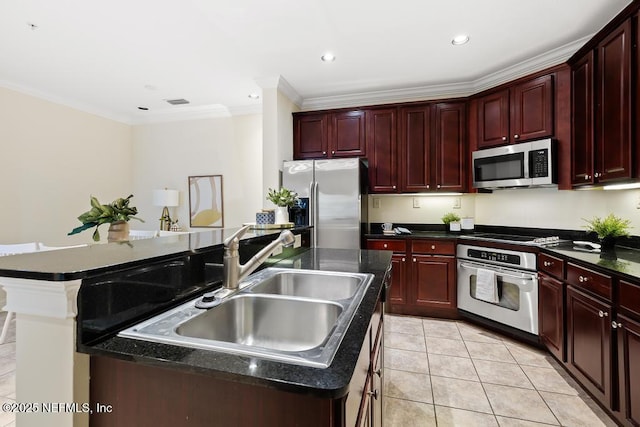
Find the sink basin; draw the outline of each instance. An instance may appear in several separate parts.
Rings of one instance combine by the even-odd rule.
[[[275,294],[327,300],[334,301],[352,298],[358,289],[366,281],[364,275],[305,270],[273,269],[268,269],[264,271],[265,278],[257,276],[254,280],[261,280],[258,284],[251,286],[251,292],[256,293]]]
[[[342,306],[336,303],[289,299],[269,296],[239,295],[183,323],[176,328],[176,333],[183,336],[245,345],[290,352],[305,351],[319,346],[327,339],[343,310]],[[306,326],[300,329],[300,323]]]
[[[204,310],[196,307],[198,298],[120,332],[119,336],[266,359],[306,366],[325,368],[330,365],[361,301],[373,278],[372,274],[352,273],[336,273],[320,271],[273,268],[268,268],[250,276],[240,284],[240,290],[230,293],[225,289],[216,290],[217,306]]]

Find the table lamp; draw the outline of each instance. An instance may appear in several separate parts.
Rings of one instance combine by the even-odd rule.
[[[179,205],[179,190],[164,189],[162,190],[153,190],[153,204],[156,206],[163,206],[162,213],[160,219],[160,230],[165,231],[169,231],[171,226],[171,219],[168,207],[175,207]]]

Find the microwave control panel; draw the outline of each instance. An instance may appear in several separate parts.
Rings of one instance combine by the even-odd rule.
[[[545,149],[540,149],[538,150],[533,150],[529,152],[529,160],[530,164],[529,173],[531,178],[549,177],[549,150]]]

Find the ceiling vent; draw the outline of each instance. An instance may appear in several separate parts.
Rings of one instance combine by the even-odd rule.
[[[169,99],[165,101],[172,105],[178,105],[189,104],[189,101],[185,99]]]

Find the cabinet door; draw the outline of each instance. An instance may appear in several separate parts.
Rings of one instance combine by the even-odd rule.
[[[553,106],[554,102],[553,91],[553,75],[545,75],[527,82],[522,83],[513,87],[511,91],[511,101],[510,105],[511,113],[510,120],[511,142],[515,143],[521,141],[546,137],[553,135],[554,128],[553,123]]]
[[[430,189],[431,179],[431,107],[428,105],[400,108],[400,121],[401,125],[400,136],[400,150],[401,154],[400,169],[401,177],[400,182],[402,187],[401,190],[407,192],[415,192],[426,191]]]
[[[328,147],[328,118],[327,114],[314,114],[310,115],[294,116],[294,159],[326,158]]]
[[[604,404],[612,406],[611,379],[611,306],[577,290],[572,286],[567,286],[567,367],[586,388]]]
[[[478,149],[507,144],[509,141],[509,117],[510,113],[509,106],[509,90],[507,89],[487,95],[478,99]]]
[[[384,391],[384,369],[383,365],[384,345],[384,333],[381,334],[372,354],[372,394],[373,392],[371,403],[371,425],[375,427],[382,427]]]
[[[392,280],[389,295],[389,300],[390,304],[405,304],[406,302],[407,285],[406,280],[407,280],[406,273],[406,255],[393,255],[391,260],[392,264]]]
[[[451,257],[416,255],[412,257],[413,298],[416,305],[436,308],[451,309],[456,308],[455,258]]]
[[[622,417],[632,425],[640,425],[640,359],[638,356],[640,353],[640,323],[632,320],[624,316],[618,314],[617,319],[618,361],[619,389],[620,410]]]
[[[594,161],[594,125],[593,121],[594,113],[593,87],[594,83],[593,69],[594,63],[593,51],[592,50],[572,67],[572,120],[573,124],[572,153],[572,185],[594,184]]]
[[[596,171],[598,182],[604,182],[632,177],[631,126],[631,110],[630,105],[631,85],[630,77],[631,25],[629,19],[599,43],[597,49],[598,73],[597,83],[598,103],[596,129]]]
[[[465,135],[466,121],[466,103],[441,103],[435,105],[435,136],[434,140],[435,154],[434,158],[436,190],[463,192],[466,186],[466,139]]]
[[[366,152],[365,147],[365,111],[350,111],[331,114],[331,137],[329,143],[330,157],[356,157],[365,156]]]
[[[373,192],[396,193],[398,190],[397,179],[397,153],[396,120],[397,110],[394,108],[376,109],[366,111],[366,119],[367,125],[366,134],[369,165],[369,189]]]
[[[564,306],[563,283],[544,274],[539,274],[539,303],[538,307],[539,315],[539,334],[542,342],[550,352],[552,352],[560,361],[565,361],[564,330]]]

